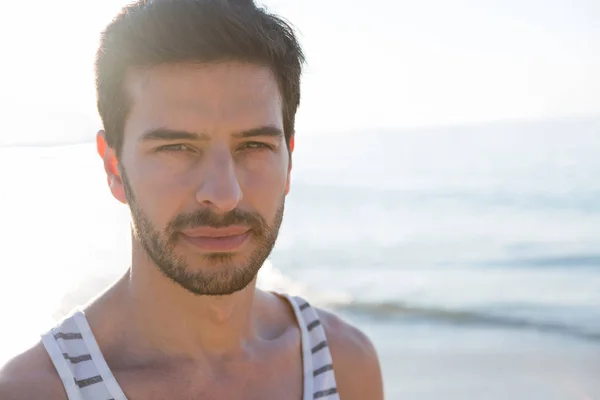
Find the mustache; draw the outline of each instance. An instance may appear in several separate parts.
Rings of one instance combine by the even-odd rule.
[[[247,226],[257,235],[263,234],[267,228],[266,222],[262,216],[255,212],[251,212],[235,209],[224,214],[218,214],[209,209],[203,209],[190,213],[180,214],[173,219],[167,226],[167,232],[173,234],[178,231],[185,229],[191,229],[203,227],[220,228],[225,228],[234,225],[240,225]]]

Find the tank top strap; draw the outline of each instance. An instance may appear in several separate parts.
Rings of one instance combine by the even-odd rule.
[[[69,400],[126,400],[125,395],[117,383],[102,355],[85,317],[81,311],[77,311],[42,336],[42,342],[62,381]]]
[[[300,297],[293,297],[288,295],[284,295],[292,305],[302,334],[302,341],[304,373],[304,400],[322,399],[331,400],[339,400],[339,396],[335,377],[333,360],[330,351],[325,331],[317,312],[307,301]]]

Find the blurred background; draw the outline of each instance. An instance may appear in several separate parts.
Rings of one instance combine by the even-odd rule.
[[[323,306],[337,311],[369,334],[380,355],[387,399],[600,399],[600,59],[600,2],[593,0],[422,0],[418,1],[266,0],[257,2],[289,19],[297,28],[309,62],[303,80],[303,101],[298,115],[293,181],[279,242],[260,275],[261,286],[299,293]],[[0,31],[0,224],[1,268],[0,280],[1,362],[29,343],[77,304],[84,303],[126,270],[130,254],[128,210],[111,197],[92,141],[101,124],[95,108],[93,64],[99,33],[126,1],[32,0],[2,3]]]

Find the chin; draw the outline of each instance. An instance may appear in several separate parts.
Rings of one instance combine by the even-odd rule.
[[[190,271],[184,276],[171,277],[183,287],[194,294],[201,295],[217,296],[230,295],[246,288],[256,277],[258,270],[254,270],[252,265],[244,264],[243,268],[233,265],[222,265],[215,268],[207,268],[205,266],[194,271]],[[213,266],[218,266],[216,262]]]
[[[247,246],[244,251],[228,252],[204,252],[199,254],[197,251],[191,252],[188,247],[172,253],[170,257],[160,260],[156,264],[166,277],[192,293],[199,295],[219,296],[232,294],[242,290],[254,281],[258,273],[269,253],[266,246]]]
[[[249,265],[251,257],[246,254],[227,252],[215,252],[213,253],[195,254],[191,256],[183,257],[187,260],[186,263],[190,268],[191,272],[195,271],[200,272],[203,270],[213,268],[217,266],[223,268],[227,267],[232,268],[242,268]]]

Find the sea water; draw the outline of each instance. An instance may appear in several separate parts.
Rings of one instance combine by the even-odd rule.
[[[444,128],[391,130],[365,130],[335,134],[298,134],[293,161],[292,183],[279,240],[260,276],[260,285],[302,294],[318,304],[338,312],[371,333],[384,363],[384,375],[389,381],[397,371],[391,345],[399,340],[419,346],[412,334],[425,331],[448,338],[479,329],[522,331],[564,343],[585,342],[600,347],[600,119],[589,118],[562,121],[506,123]],[[0,361],[21,345],[35,340],[38,334],[75,305],[84,302],[124,272],[130,261],[128,210],[110,196],[101,162],[91,141],[76,144],[0,146],[0,241],[2,249],[0,283],[0,313],[4,330],[0,351]]]

